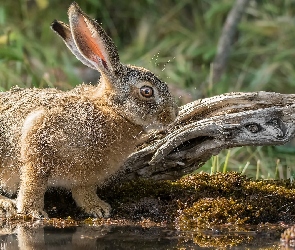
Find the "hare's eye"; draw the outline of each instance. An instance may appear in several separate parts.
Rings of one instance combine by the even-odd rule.
[[[140,93],[143,97],[148,98],[152,97],[154,94],[153,88],[149,86],[142,86],[140,89]]]

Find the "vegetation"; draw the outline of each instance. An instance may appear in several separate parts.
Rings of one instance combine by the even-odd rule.
[[[100,190],[100,197],[102,197],[110,203],[114,209],[114,217],[118,216],[135,220],[148,217],[155,221],[165,221],[169,223],[175,223],[176,227],[183,231],[191,231],[218,225],[227,225],[236,226],[248,224],[256,225],[260,223],[275,223],[279,221],[290,222],[294,221],[294,211],[295,193],[294,184],[287,180],[282,181],[268,180],[262,180],[256,181],[249,178],[236,172],[220,173],[212,175],[203,172],[203,173],[188,175],[176,181],[158,181],[142,180],[129,182],[109,188]]]
[[[102,0],[76,0],[82,9],[100,22],[117,44],[123,62],[134,64],[148,68],[153,71],[172,86],[180,104],[191,100],[233,91],[273,91],[283,93],[295,93],[295,21],[295,2],[291,0],[276,0],[272,1],[262,0],[251,0],[239,26],[239,32],[233,45],[228,67],[220,82],[213,86],[208,81],[210,74],[210,65],[215,55],[217,42],[226,16],[235,1],[231,0],[212,1],[208,0],[165,0],[161,1],[153,0],[128,1]],[[0,90],[4,91],[16,85],[23,87],[56,87],[62,89],[68,89],[80,83],[83,78],[95,82],[97,77],[88,71],[65,47],[61,40],[50,30],[49,25],[55,18],[67,22],[66,12],[71,0],[61,2],[56,0],[18,0],[16,1],[1,1],[0,10]],[[260,147],[256,148],[246,147],[224,152],[207,163],[201,170],[209,172],[235,170],[256,178],[290,178],[295,172],[295,161],[294,150],[289,147]]]
[[[188,239],[192,238],[193,242],[199,246],[218,247],[233,246],[251,242],[254,246],[265,233],[272,235],[273,239],[278,239],[285,224],[270,224],[279,222],[294,223],[294,211],[295,194],[294,183],[286,180],[282,181],[266,180],[254,181],[238,173],[231,172],[226,174],[220,173],[211,175],[205,172],[186,176],[177,181],[158,181],[142,180],[134,181],[112,187],[112,189],[100,190],[100,195],[114,207],[113,218],[122,219],[128,219],[134,221],[144,221],[149,220],[172,225],[182,232],[190,232]],[[292,229],[284,233],[283,239],[286,239],[286,245],[295,236],[290,232]],[[215,236],[214,229],[218,232]],[[240,234],[234,232],[245,232]],[[260,234],[260,238],[255,236]]]

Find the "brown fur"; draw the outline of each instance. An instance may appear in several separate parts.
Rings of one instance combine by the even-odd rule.
[[[72,52],[84,63],[89,66],[98,69],[102,74],[100,83],[96,86],[86,85],[79,86],[70,91],[64,92],[53,89],[26,89],[14,88],[7,92],[0,93],[0,183],[3,189],[11,193],[16,192],[19,185],[17,202],[0,197],[0,208],[8,215],[15,214],[15,206],[18,213],[30,215],[34,217],[47,216],[43,210],[44,202],[44,196],[47,186],[61,186],[70,189],[77,205],[83,208],[86,212],[95,216],[110,216],[110,206],[96,196],[96,187],[117,171],[129,154],[133,152],[141,136],[147,128],[155,126],[166,126],[174,120],[177,114],[177,108],[167,88],[166,84],[162,82],[152,73],[145,69],[132,66],[127,66],[120,63],[116,48],[111,40],[99,25],[84,14],[74,2],[69,9],[70,27],[56,20],[52,27],[63,39]],[[142,86],[147,86],[153,89],[154,94],[151,98],[142,96],[140,90]],[[93,35],[84,36],[88,31]],[[80,33],[74,34],[77,29]]]

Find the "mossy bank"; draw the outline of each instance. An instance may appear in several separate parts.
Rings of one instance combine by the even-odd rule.
[[[255,225],[262,223],[273,223],[284,222],[289,224],[295,222],[295,185],[289,180],[262,180],[256,181],[235,172],[224,173],[217,173],[213,175],[203,173],[188,175],[176,181],[163,181],[139,180],[109,185],[98,190],[99,196],[111,204],[113,208],[111,217],[117,219],[126,219],[136,221],[144,219],[149,219],[156,222],[163,222],[171,224],[181,230],[193,230],[199,228],[206,228],[218,225],[242,225],[246,224]],[[62,217],[71,216],[78,219],[86,215],[81,216],[81,211],[75,207],[74,203],[71,199],[69,193],[65,198],[63,193],[60,197],[57,190],[50,190],[45,197],[45,209],[51,217]]]
[[[274,223],[282,221],[289,223],[294,222],[295,208],[295,184],[287,180],[278,181],[276,180],[263,180],[255,181],[235,172],[230,172],[225,174],[221,173],[210,175],[206,173],[202,173],[193,175],[188,175],[176,181],[161,181],[139,180],[116,185],[99,191],[101,196],[106,200],[111,203],[114,209],[113,216],[120,217],[128,217],[132,219],[149,218],[156,221],[163,220],[173,223],[181,230],[191,230],[202,227],[210,227],[216,225],[228,224],[239,225],[245,224]]]

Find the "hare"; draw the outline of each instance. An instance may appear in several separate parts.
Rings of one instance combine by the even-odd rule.
[[[39,218],[47,215],[44,211],[44,194],[48,186],[61,186],[70,190],[77,205],[87,213],[97,217],[109,217],[111,209],[110,205],[100,199],[96,193],[96,188],[117,171],[124,161],[134,150],[142,134],[151,128],[164,127],[174,121],[178,113],[178,109],[165,83],[160,80],[151,72],[146,69],[134,66],[121,64],[116,46],[99,24],[83,13],[76,3],[72,3],[68,9],[69,25],[56,20],[52,23],[51,27],[63,40],[72,53],[83,63],[101,73],[100,81],[97,86],[83,84],[69,91],[61,91],[54,89],[23,89],[16,87],[9,91],[0,93],[0,185],[5,192],[9,194],[18,192],[16,200],[0,197],[0,209],[7,217],[17,213]]]

